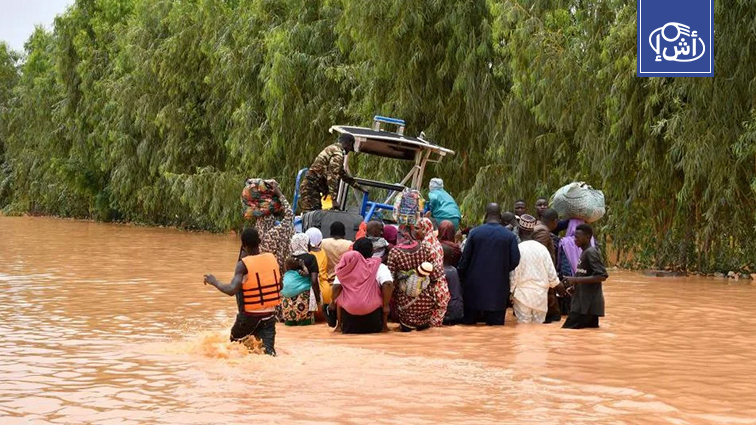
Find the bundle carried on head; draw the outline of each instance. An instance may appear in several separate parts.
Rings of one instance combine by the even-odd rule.
[[[250,219],[279,214],[284,210],[280,199],[276,194],[273,185],[268,181],[257,178],[251,178],[246,181],[241,197],[244,218],[250,220]]]
[[[420,220],[424,207],[424,200],[421,194],[418,190],[410,189],[405,189],[402,193],[398,194],[394,203],[393,218],[399,224],[415,225]]]
[[[588,223],[594,222],[602,218],[606,213],[604,195],[602,191],[594,189],[589,185],[584,182],[574,182],[560,188],[551,198],[551,208],[558,212],[561,217],[582,219]]]

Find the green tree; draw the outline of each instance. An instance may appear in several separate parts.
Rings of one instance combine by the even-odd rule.
[[[38,27],[19,56],[0,43],[0,203],[6,213],[30,213],[140,222],[220,231],[241,226],[239,195],[245,177],[275,178],[292,194],[295,173],[335,138],[326,131],[332,124],[368,124],[375,114],[406,118],[410,136],[424,131],[428,138],[457,151],[457,155],[427,169],[426,179],[438,174],[461,202],[467,223],[477,223],[487,202],[498,201],[506,208],[521,196],[531,203],[572,180],[584,180],[605,192],[609,214],[596,224],[603,238],[612,244],[617,260],[631,266],[755,271],[756,230],[756,50],[752,49],[756,10],[747,0],[715,4],[716,78],[636,78],[636,4],[627,0],[477,0],[462,2],[378,0],[78,0],[56,20],[51,33]],[[360,175],[397,182],[409,164],[362,156],[351,164]]]

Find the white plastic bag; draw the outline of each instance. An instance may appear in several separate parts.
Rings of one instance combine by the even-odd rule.
[[[594,189],[589,185],[584,182],[574,182],[560,188],[552,197],[550,204],[553,209],[558,212],[561,217],[582,219],[588,223],[594,222],[602,218],[606,213],[604,195],[602,191]]]

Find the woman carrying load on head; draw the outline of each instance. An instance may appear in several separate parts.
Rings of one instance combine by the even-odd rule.
[[[281,205],[282,216],[277,216],[273,214],[260,217],[257,218],[255,225],[261,237],[260,251],[264,253],[271,253],[276,257],[282,276],[285,269],[284,264],[290,252],[290,241],[295,232],[294,225],[294,214],[290,205],[280,189],[278,183],[274,180],[265,180],[266,183],[270,185],[275,195],[279,198]]]
[[[402,225],[399,229],[397,244],[391,251],[388,258],[388,266],[392,273],[394,280],[394,291],[393,298],[397,316],[402,331],[420,330],[435,326],[441,326],[448,302],[449,296],[444,276],[443,255],[439,256],[431,242],[425,242],[426,235],[422,229],[426,229],[429,224],[432,232],[432,223],[428,219],[426,223],[421,223],[415,228],[409,225]],[[440,257],[441,263],[436,262]]]
[[[422,243],[428,250],[430,254],[431,262],[434,266],[434,269],[439,269],[441,272],[438,282],[434,287],[435,297],[437,306],[433,314],[431,325],[435,327],[442,326],[450,296],[444,270],[444,255],[442,245],[434,233],[434,227],[432,221],[428,218],[423,217],[418,223],[416,232],[419,240],[422,239]]]

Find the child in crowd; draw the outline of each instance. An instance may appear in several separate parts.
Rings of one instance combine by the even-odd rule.
[[[292,256],[286,259],[285,264],[286,271],[283,278],[282,301],[281,305],[284,324],[288,326],[302,326],[314,324],[314,316],[311,310],[311,303],[316,300],[311,300],[311,295],[312,283],[309,272],[302,260],[296,258]]]
[[[599,328],[599,317],[604,316],[605,308],[602,285],[608,276],[599,251],[590,243],[594,233],[592,227],[586,224],[582,224],[576,227],[575,236],[575,244],[583,250],[574,277],[566,277],[565,283],[570,286],[569,290],[572,294],[571,311],[563,327],[570,329]]]
[[[449,260],[453,257],[452,248],[447,245],[442,245],[444,256],[444,270],[450,294],[450,301],[449,301],[443,323],[445,325],[454,325],[462,322],[464,314],[462,290],[458,273],[456,268],[449,264]]]

